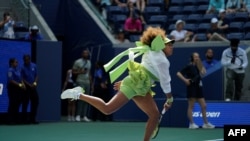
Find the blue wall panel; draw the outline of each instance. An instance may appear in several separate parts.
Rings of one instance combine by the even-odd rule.
[[[62,51],[62,46],[60,42],[41,41],[37,41],[37,51],[36,49],[37,58],[36,56],[37,67],[39,78],[38,84],[39,104],[38,113],[37,117],[38,121],[59,121],[61,118],[61,101],[60,97],[61,91],[61,75],[62,55],[61,57]]]

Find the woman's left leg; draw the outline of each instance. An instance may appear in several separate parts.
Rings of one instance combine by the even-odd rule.
[[[146,126],[144,137],[144,141],[149,141],[153,132],[157,125],[159,118],[160,114],[157,106],[154,100],[151,95],[152,94],[148,94],[145,96],[139,96],[133,97],[133,100],[140,109],[145,113],[146,113],[149,118],[148,119]]]
[[[203,120],[205,124],[208,124],[208,122],[206,114],[206,103],[204,98],[198,98],[197,100],[201,108],[202,116]]]

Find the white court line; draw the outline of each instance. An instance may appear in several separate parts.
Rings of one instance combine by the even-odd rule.
[[[224,141],[224,139],[213,139],[211,140],[203,140],[206,141]]]

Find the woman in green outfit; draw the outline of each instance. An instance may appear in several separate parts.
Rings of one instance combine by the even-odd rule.
[[[132,99],[141,110],[147,114],[148,118],[145,131],[144,137],[144,141],[149,141],[152,136],[154,136],[155,130],[157,126],[160,115],[158,108],[153,98],[154,93],[150,90],[155,80],[159,82],[161,87],[166,96],[166,101],[163,107],[167,110],[172,106],[173,98],[171,92],[171,87],[170,83],[171,79],[169,72],[169,68],[170,64],[166,56],[172,55],[173,50],[173,46],[174,40],[167,39],[164,29],[158,28],[148,27],[143,33],[141,37],[140,42],[136,42],[137,47],[130,48],[127,50],[119,54],[108,63],[104,66],[106,71],[109,71],[121,58],[125,56],[129,56],[129,59],[116,68],[110,72],[110,78],[113,83],[127,68],[130,74],[121,81],[114,83],[114,89],[118,91],[109,102],[105,103],[104,101],[99,98],[92,96],[83,94],[82,88],[78,87],[64,91],[61,96],[62,99],[79,99],[84,101],[90,104],[105,114],[110,114],[118,110],[130,100]],[[136,63],[133,59],[143,54],[141,63]]]

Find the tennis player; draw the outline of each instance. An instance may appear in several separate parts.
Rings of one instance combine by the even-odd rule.
[[[119,76],[124,72],[124,68],[129,70],[129,75],[122,80],[114,84],[114,89],[118,91],[109,102],[105,103],[102,99],[92,96],[83,94],[82,89],[78,87],[64,91],[61,96],[62,99],[72,99],[76,100],[79,99],[85,101],[98,109],[105,114],[110,114],[118,110],[130,100],[132,99],[141,110],[147,114],[148,118],[144,135],[144,141],[149,141],[153,135],[153,133],[157,126],[160,115],[158,108],[153,98],[154,93],[151,89],[153,82],[158,81],[163,91],[166,95],[166,101],[163,107],[167,110],[172,106],[173,98],[171,92],[171,87],[170,83],[171,79],[169,72],[170,63],[166,57],[172,55],[173,49],[173,45],[174,41],[167,38],[164,30],[158,27],[148,27],[143,33],[141,39],[140,37],[140,42],[136,42],[137,47],[130,48],[123,52],[118,55],[108,63],[105,66],[105,70],[107,71],[118,61],[124,56],[129,56],[129,59],[123,63],[111,72],[110,71],[111,84]],[[143,55],[140,63],[135,62],[134,59],[135,58],[142,54]]]

